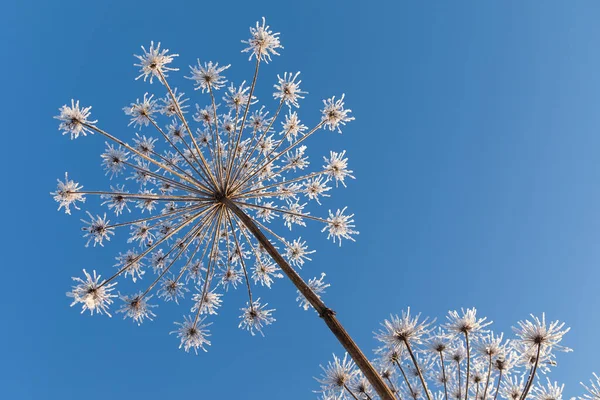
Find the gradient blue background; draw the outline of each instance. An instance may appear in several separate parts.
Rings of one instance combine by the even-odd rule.
[[[563,342],[576,352],[560,356],[553,377],[567,384],[566,397],[582,393],[577,382],[588,379],[598,367],[600,227],[600,56],[598,51],[600,3],[593,1],[411,2],[355,1],[265,2],[106,1],[93,5],[83,1],[35,2],[9,0],[3,3],[0,25],[4,56],[1,69],[2,149],[2,288],[0,292],[0,397],[6,399],[300,399],[313,398],[319,367],[341,348],[314,313],[299,310],[291,284],[281,280],[271,291],[257,290],[276,310],[277,323],[267,329],[265,339],[237,329],[238,308],[245,302],[243,290],[230,294],[213,326],[211,351],[196,357],[177,349],[178,341],[167,334],[186,309],[161,303],[158,320],[140,326],[115,318],[81,316],[64,295],[81,268],[111,272],[115,254],[125,247],[123,234],[104,248],[85,248],[79,230],[81,213],[65,216],[48,195],[66,169],[89,189],[109,187],[99,164],[104,140],[97,136],[71,141],[57,132],[56,109],[74,97],[94,107],[93,114],[105,128],[131,138],[121,107],[150,90],[162,94],[159,86],[136,81],[132,54],[152,39],[181,54],[176,64],[184,69],[198,58],[233,64],[227,76],[237,82],[251,78],[253,66],[240,51],[250,25],[264,15],[275,30],[282,32],[283,54],[261,70],[259,96],[267,101],[277,72],[302,70],[303,88],[311,93],[299,110],[306,121],[316,121],[321,99],[344,92],[356,118],[341,135],[323,131],[308,147],[314,163],[330,150],[346,149],[357,179],[325,203],[320,212],[348,204],[361,232],[357,243],[345,243],[341,249],[325,240],[316,224],[301,232],[318,252],[301,273],[308,278],[325,271],[332,285],[325,298],[368,354],[376,345],[371,335],[383,318],[410,305],[414,310],[443,319],[448,309],[475,306],[504,332],[530,312],[565,321],[572,329]],[[191,94],[191,85],[178,74],[173,81]]]

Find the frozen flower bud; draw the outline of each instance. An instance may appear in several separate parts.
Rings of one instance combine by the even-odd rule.
[[[143,55],[133,55],[140,60],[138,64],[133,65],[140,67],[141,74],[136,79],[143,77],[145,82],[148,77],[151,84],[153,82],[153,78],[156,77],[160,79],[161,75],[167,78],[167,71],[176,71],[179,69],[168,67],[168,66],[178,54],[166,54],[170,51],[167,49],[160,50],[160,42],[155,46],[153,40],[147,52],[143,45],[142,47]]]
[[[304,193],[309,199],[314,200],[320,205],[320,196],[325,197],[329,197],[331,196],[325,192],[331,190],[331,187],[327,186],[327,180],[324,180],[322,175],[308,180],[304,183]]]
[[[343,94],[339,100],[335,100],[335,96],[327,100],[323,100],[324,106],[322,110],[322,123],[328,128],[332,131],[336,130],[340,133],[342,133],[341,126],[346,124],[346,123],[355,119],[354,117],[349,116],[351,109],[344,109],[344,99],[345,95]]]
[[[176,122],[178,121],[173,121],[171,124],[167,125],[167,134],[169,138],[174,144],[182,142],[187,135],[187,131],[184,125]]]
[[[127,205],[128,201],[126,196],[129,192],[125,190],[124,185],[118,185],[114,186],[110,186],[112,193],[100,195],[101,199],[107,199],[100,205],[108,205],[109,210],[113,210],[116,216],[119,216],[126,208],[130,213],[131,211]]]
[[[338,241],[341,247],[341,239],[347,239],[352,241],[356,241],[351,235],[359,234],[359,232],[354,230],[355,227],[353,218],[354,214],[344,215],[344,213],[347,207],[341,210],[338,209],[334,215],[329,209],[329,217],[327,220],[328,224],[322,230],[322,232],[328,230],[328,239],[332,239],[334,243]]]
[[[241,309],[243,314],[239,317],[243,320],[239,323],[239,328],[246,329],[254,336],[255,334],[255,330],[264,336],[262,330],[264,326],[272,324],[275,320],[271,315],[274,309],[264,309],[269,304],[267,303],[260,305],[260,297],[250,305],[247,302],[247,307]]]
[[[286,121],[282,122],[283,130],[280,134],[285,136],[288,140],[291,143],[296,140],[299,134],[303,134],[307,127],[301,123],[296,112],[290,112],[285,116],[285,120]]]
[[[192,299],[195,303],[191,310],[193,312],[197,312],[200,307],[200,314],[216,315],[217,311],[220,307],[222,303],[222,294],[218,293],[215,291],[206,292],[203,297],[199,289],[199,292],[193,295]]]
[[[291,168],[294,172],[297,169],[302,170],[309,166],[308,156],[304,155],[307,148],[306,146],[300,146],[293,151],[287,152],[285,160],[286,168]]]
[[[191,349],[193,349],[197,355],[199,348],[206,352],[205,346],[212,344],[207,338],[210,336],[208,329],[205,329],[212,324],[203,324],[204,319],[200,319],[197,321],[190,316],[184,316],[184,322],[181,323],[177,322],[174,323],[180,327],[175,331],[170,332],[170,334],[175,333],[180,340],[180,344],[179,348],[183,348],[187,353]]]
[[[486,357],[495,357],[499,355],[504,353],[505,348],[502,344],[503,338],[502,332],[499,336],[495,336],[493,332],[492,332],[481,337],[474,343],[474,347],[475,351]]]
[[[63,131],[63,135],[70,134],[72,139],[78,138],[80,134],[84,136],[88,133],[93,134],[93,130],[86,126],[88,124],[93,124],[97,123],[97,120],[89,120],[91,106],[80,108],[79,101],[75,102],[72,98],[71,102],[71,106],[63,105],[59,110],[61,113],[53,118],[60,120],[59,130]]]
[[[196,112],[193,116],[193,119],[197,122],[202,122],[205,127],[209,128],[213,125],[216,117],[212,106],[207,106],[202,108],[196,103]],[[218,109],[218,104],[217,107]]]
[[[516,376],[512,376],[502,382],[502,385],[499,394],[504,398],[510,400],[519,400],[523,391],[525,386],[523,380],[524,382],[524,378],[522,375],[520,378]]]
[[[232,267],[220,270],[222,271],[217,275],[220,281],[219,283],[227,292],[230,286],[236,289],[238,284],[242,281],[242,273]]]
[[[270,124],[271,118],[268,117],[269,112],[264,110],[265,108],[263,105],[259,110],[255,110],[249,119],[249,124],[248,126],[252,128],[255,132],[264,132],[268,127],[270,130]]]
[[[140,247],[142,247],[146,245],[154,240],[154,235],[151,230],[151,226],[145,221],[143,222],[136,223],[131,226],[131,235],[127,242],[130,243],[134,242],[138,242]]]
[[[298,80],[296,83],[296,79],[301,72],[297,72],[294,76],[292,73],[285,72],[283,78],[277,75],[278,83],[274,85],[276,91],[273,95],[275,99],[279,99],[291,108],[293,106],[299,108],[298,100],[304,98],[303,94],[307,94],[307,92],[302,91],[299,86],[302,81]]]
[[[345,154],[345,150],[340,153],[330,151],[330,158],[324,157],[325,165],[323,166],[326,175],[330,178],[335,179],[337,185],[340,181],[345,188],[346,186],[344,180],[347,177],[352,179],[356,178],[352,175],[353,171],[348,169],[348,158],[344,158]]]
[[[291,242],[286,244],[286,256],[290,263],[294,266],[300,268],[304,265],[305,261],[313,261],[307,255],[315,253],[315,250],[309,251],[305,241],[302,241],[300,237]]]
[[[189,99],[183,98],[184,93],[177,93],[177,88],[172,89],[173,95],[167,94],[165,98],[160,99],[160,105],[157,105],[159,112],[167,117],[171,117],[178,114],[178,107],[180,112],[184,114],[186,113],[185,109],[189,107],[189,105],[185,104]]]
[[[82,229],[85,233],[86,232],[83,236],[88,238],[86,245],[87,248],[92,240],[95,247],[97,243],[102,247],[104,240],[110,241],[110,236],[114,234],[114,228],[110,227],[109,222],[106,218],[106,213],[102,216],[98,215],[95,217],[87,211],[90,221],[80,220],[86,224]]]
[[[428,317],[420,321],[420,313],[413,317],[410,315],[410,307],[406,311],[402,311],[401,316],[396,315],[392,315],[389,320],[385,319],[382,325],[384,329],[379,331],[375,338],[383,343],[387,349],[400,351],[404,348],[407,342],[417,344],[421,344],[424,336],[428,335],[431,330],[429,329],[433,322],[428,322]]]
[[[233,110],[239,110],[247,105],[249,98],[248,92],[250,88],[249,86],[245,86],[246,81],[243,81],[239,87],[235,87],[233,83],[228,87],[224,97],[222,98],[225,102],[226,106]],[[253,95],[250,105],[257,103],[257,99]]]
[[[124,313],[124,319],[130,318],[139,325],[141,325],[145,319],[153,320],[152,318],[157,316],[150,310],[158,305],[149,305],[148,302],[153,296],[151,295],[147,296],[143,296],[141,292],[135,295],[120,295],[120,299],[124,302],[122,306],[116,313]]]
[[[346,387],[359,375],[359,371],[355,366],[354,361],[350,358],[348,358],[347,352],[342,360],[333,355],[334,361],[328,363],[327,367],[320,366],[324,373],[323,373],[322,378],[316,380],[320,383],[322,392],[326,392],[331,391],[338,394],[338,396],[343,394]]]
[[[251,37],[246,41],[241,41],[249,46],[241,52],[250,52],[249,61],[254,56],[257,60],[261,60],[267,63],[271,60],[271,55],[280,55],[276,50],[284,47],[280,45],[279,33],[273,33],[268,25],[266,25],[266,21],[263,16],[261,26],[257,20],[255,28],[251,27],[250,29]]]
[[[457,310],[449,311],[447,318],[448,322],[444,325],[446,329],[457,334],[468,334],[472,332],[477,332],[493,323],[491,322],[486,322],[487,318],[482,318],[478,319],[476,315],[476,311],[475,307],[470,309],[461,309],[460,315]]]
[[[145,135],[140,136],[137,132],[136,134],[136,138],[133,139],[135,144],[134,148],[140,153],[148,156],[154,152],[155,144],[158,139],[150,137],[147,138]]]
[[[146,272],[142,269],[144,266],[139,256],[134,250],[129,250],[125,253],[121,253],[116,257],[117,263],[115,265],[119,270],[124,269],[124,278],[131,274],[132,280],[135,283],[139,277],[140,280],[145,273]]]
[[[558,321],[557,320],[547,325],[544,312],[541,319],[532,315],[531,316],[533,321],[518,321],[518,327],[513,327],[513,330],[519,338],[520,342],[530,347],[542,346],[548,350],[556,349],[558,350],[568,352],[572,349],[559,345],[563,337],[570,329],[570,328],[563,329],[565,324]]]
[[[123,108],[124,113],[131,117],[129,125],[133,125],[141,128],[143,126],[148,126],[151,120],[153,114],[158,111],[156,105],[157,101],[153,99],[154,95],[148,96],[148,93],[145,93],[141,102],[138,98],[135,103],[131,103],[131,105]]]
[[[84,188],[76,182],[68,179],[68,174],[69,173],[65,172],[65,181],[63,182],[57,179],[58,183],[56,192],[52,192],[49,194],[53,195],[54,200],[59,203],[59,209],[64,208],[66,214],[71,214],[70,210],[70,206],[72,206],[76,209],[79,210],[76,204],[77,201],[81,202],[85,202],[85,198],[83,194],[78,192]]]
[[[177,305],[178,303],[179,298],[184,298],[186,292],[189,292],[189,289],[185,287],[184,283],[179,280],[174,276],[167,279],[163,279],[161,286],[158,292],[158,297],[162,298],[166,301],[174,301]]]
[[[186,78],[194,81],[197,90],[202,88],[202,93],[212,90],[218,90],[225,86],[226,80],[221,74],[224,71],[230,67],[230,65],[219,67],[217,63],[209,62],[202,65],[199,59],[197,60],[198,66],[190,66],[191,76]]]
[[[129,153],[119,146],[113,145],[106,143],[106,148],[105,152],[101,156],[103,165],[107,175],[110,173],[111,179],[116,176],[117,176],[123,171],[125,167],[125,163],[129,157]]]
[[[270,262],[265,262],[257,258],[253,271],[252,278],[255,284],[259,283],[263,286],[266,286],[271,289],[271,285],[274,281],[273,277],[274,278],[283,278],[282,274],[277,271],[279,271],[278,267],[274,264]]]
[[[82,313],[88,309],[93,316],[94,312],[100,314],[107,314],[110,318],[111,314],[108,312],[108,308],[113,302],[112,298],[117,297],[112,292],[116,283],[107,283],[104,281],[100,282],[101,276],[96,274],[96,270],[91,276],[85,269],[83,271],[85,278],[74,277],[72,278],[77,284],[72,287],[72,291],[67,293],[67,296],[73,298],[73,302],[71,303],[71,307],[79,303],[82,303]]]
[[[284,209],[290,213],[283,214],[284,224],[286,226],[291,230],[293,225],[307,226],[306,225],[302,218],[304,208],[307,203],[301,204],[298,202],[288,202],[288,205]],[[311,213],[307,213],[303,215],[308,215]]]

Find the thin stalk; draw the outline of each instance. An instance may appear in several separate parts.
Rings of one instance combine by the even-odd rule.
[[[491,373],[492,365],[492,357],[490,354],[489,356],[488,371],[487,376],[486,383],[484,391],[483,398],[485,400],[487,395],[488,388],[489,386]]]
[[[346,384],[343,384],[344,389],[356,400],[359,400],[358,397],[356,397],[352,391],[348,388]]]
[[[225,206],[237,216],[250,231],[301,293],[315,309],[319,315],[325,322],[331,331],[353,359],[363,374],[383,400],[393,400],[394,397],[389,388],[369,361],[335,316],[335,312],[326,306],[320,298],[304,281],[288,263],[272,244],[249,216],[237,206],[234,202],[226,198],[222,200]]]
[[[133,260],[126,264],[120,269],[110,277],[102,282],[98,287],[101,287],[107,284],[116,278],[121,274],[126,271],[129,267],[140,260],[156,248],[165,241],[174,235],[186,226],[193,222],[207,211],[209,209],[205,209],[192,217],[188,220],[184,222],[144,251]]]
[[[178,177],[181,179],[186,181],[196,186],[196,182],[183,175],[180,174],[168,167],[162,163],[155,160],[141,153],[126,143],[94,125],[84,123],[83,125],[88,128],[96,132],[101,134],[111,140],[124,147],[130,151],[136,154],[142,158],[154,164]]]
[[[257,56],[255,70],[253,77],[247,102],[242,119],[236,143],[234,148],[230,150],[229,160],[226,173],[225,186],[227,188],[230,182],[231,172],[233,166],[233,162],[239,146],[248,113],[250,108],[259,70],[260,62],[261,59]],[[235,137],[235,131],[234,134]]]
[[[295,142],[280,152],[263,165],[261,167],[260,165],[252,171],[239,183],[230,192],[231,194],[235,192],[248,181],[254,177],[259,172],[267,167],[284,154],[288,151],[295,147],[309,137],[321,127],[325,123],[322,121],[313,128],[313,129]]]
[[[465,400],[468,400],[469,385],[470,369],[470,347],[468,335],[468,332],[464,332],[466,344],[467,360],[466,382],[465,385],[466,385],[465,390]]]
[[[398,400],[402,400],[402,398],[399,391],[395,386],[389,377],[385,376],[387,377],[385,378],[388,382],[392,392],[395,394]]]
[[[395,361],[395,363],[398,368],[401,372],[406,383],[413,398],[415,397],[415,391],[414,391],[406,374],[400,363],[397,361]]]
[[[500,369],[499,374],[498,381],[496,387],[494,398],[494,400],[496,400],[498,395],[499,391],[500,384],[503,376],[503,371],[501,370]]]
[[[520,397],[520,400],[525,400],[530,390],[533,383],[539,362],[539,360],[541,349],[541,343],[538,343],[538,347],[534,366],[531,372],[529,377],[528,382],[523,392]]]
[[[408,340],[405,339],[404,342],[411,358],[417,372],[425,393],[428,400],[432,400],[431,399],[427,385],[420,369],[418,365],[418,363],[410,345]]]
[[[164,75],[159,70],[159,75],[162,82],[166,87],[171,98],[176,108],[176,113],[184,125],[197,152],[206,171],[208,176],[212,182],[214,190],[218,187],[216,180],[214,176],[211,172],[210,168],[199,147],[195,139],[186,119],[185,118],[177,100],[168,83]]]
[[[235,181],[239,176],[242,171],[242,167],[248,163],[260,143],[265,137],[269,132],[273,124],[277,118],[280,112],[284,102],[282,100],[279,105],[275,114],[270,123],[261,136],[256,141],[253,148],[248,154],[244,160],[244,162],[240,164],[240,168],[236,172],[233,179]],[[256,163],[251,163],[248,168],[249,171],[252,171]],[[256,159],[257,163],[260,156],[260,152]]]
[[[459,398],[462,397],[462,393],[461,378],[461,372],[460,363],[461,362],[457,361],[457,366],[458,382]]]
[[[448,400],[447,381],[445,370],[445,366],[444,362],[443,353],[441,350],[439,353],[440,357],[442,372],[442,376],[444,381],[444,385],[445,399]]]
[[[191,162],[185,156],[175,144],[171,140],[168,136],[153,119],[149,117],[149,120],[155,128],[155,129],[159,131],[163,137],[177,152],[190,166],[199,176],[206,183],[210,186],[210,182],[207,181],[205,175],[209,175],[207,174],[204,175],[197,170],[195,165]],[[195,154],[187,144],[182,135],[181,140],[187,147],[190,151],[191,155],[195,158]],[[197,181],[196,179],[192,178],[198,182],[198,184],[203,190],[210,191],[210,189],[206,188],[202,183]],[[200,164],[199,160],[196,159],[196,161],[202,170],[202,165]]]

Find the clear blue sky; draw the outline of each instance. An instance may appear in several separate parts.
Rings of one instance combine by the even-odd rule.
[[[567,384],[566,395],[581,394],[578,384],[598,368],[600,228],[600,102],[599,3],[592,1],[413,2],[355,1],[250,2],[100,1],[31,2],[10,0],[2,5],[0,28],[5,56],[1,77],[3,126],[2,177],[3,184],[2,285],[0,292],[0,397],[8,399],[175,399],[184,397],[238,399],[311,399],[318,367],[341,349],[316,315],[298,309],[291,284],[284,281],[259,294],[277,309],[275,323],[262,339],[237,329],[238,308],[245,302],[241,291],[228,296],[213,326],[211,351],[196,357],[177,350],[177,339],[166,335],[185,310],[166,303],[158,307],[159,319],[140,327],[119,318],[92,318],[68,307],[69,278],[83,268],[109,271],[125,242],[122,236],[103,248],[83,248],[78,214],[64,216],[48,194],[67,169],[88,188],[109,187],[99,164],[104,142],[99,136],[71,142],[57,132],[56,109],[73,97],[94,106],[93,113],[107,128],[131,137],[120,108],[158,86],[134,81],[133,53],[152,39],[181,54],[178,65],[184,69],[198,57],[233,65],[228,76],[236,81],[251,78],[252,64],[240,53],[250,25],[264,15],[275,30],[282,32],[283,54],[261,71],[260,84],[265,95],[271,92],[276,73],[301,70],[307,96],[300,111],[308,118],[316,119],[321,99],[344,91],[356,118],[342,136],[325,131],[308,147],[315,162],[330,150],[346,149],[357,178],[346,190],[337,190],[321,211],[346,205],[355,213],[360,235],[356,244],[331,245],[313,225],[303,234],[318,253],[302,273],[309,278],[325,270],[332,285],[325,298],[368,354],[375,345],[371,335],[383,318],[408,306],[441,319],[447,310],[474,305],[504,331],[531,312],[566,321],[573,328],[564,341],[576,352],[560,356],[553,377]]]

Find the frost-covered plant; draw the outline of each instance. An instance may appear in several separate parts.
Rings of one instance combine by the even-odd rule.
[[[516,337],[509,339],[486,328],[492,323],[483,318],[478,318],[475,308],[448,312],[446,323],[434,328],[434,321],[412,314],[409,309],[384,321],[380,330],[374,334],[381,345],[375,350],[376,358],[374,364],[396,398],[400,400],[496,400],[500,398],[511,400],[562,400],[563,386],[547,378],[545,383],[540,381],[540,373],[547,374],[556,364],[556,352],[571,352],[570,348],[561,345],[563,337],[570,329],[560,321],[547,322],[544,313],[541,318],[531,315],[531,319],[518,322],[513,330]],[[334,361],[323,367],[323,375],[317,379],[321,388],[316,391],[322,399],[352,399],[371,400],[378,399],[358,369],[344,357],[342,361],[334,355]],[[600,400],[600,378],[595,374],[589,385],[581,383],[587,392],[579,400]]]
[[[167,75],[179,69],[172,66],[177,55],[152,42],[137,57],[138,77],[150,83],[157,81],[163,93],[145,94],[123,109],[137,131],[129,140],[116,138],[91,119],[91,107],[82,107],[77,100],[60,108],[60,130],[72,138],[98,134],[107,140],[101,163],[110,179],[119,180],[108,190],[86,190],[67,175],[52,195],[68,215],[90,196],[98,196],[110,212],[95,216],[89,213],[83,228],[87,243],[102,246],[120,230],[129,231],[128,242],[134,247],[117,257],[116,271],[101,282],[95,271],[75,280],[75,285],[70,293],[73,303],[92,313],[106,314],[115,297],[117,280],[131,278],[135,284],[146,284],[134,294],[119,294],[122,304],[118,312],[139,324],[155,316],[156,304],[151,304],[152,299],[183,303],[189,301],[191,315],[186,315],[174,331],[185,351],[203,349],[210,345],[207,318],[217,313],[225,291],[246,286],[248,299],[242,310],[240,328],[259,333],[274,321],[273,310],[253,297],[253,284],[268,287],[285,274],[298,289],[300,305],[307,310],[311,305],[325,321],[378,392],[386,398],[393,398],[383,381],[319,296],[329,286],[323,280],[324,274],[306,283],[296,272],[314,253],[300,237],[287,238],[278,229],[291,231],[310,222],[321,223],[329,239],[341,245],[342,239],[354,241],[356,233],[353,217],[344,206],[321,217],[311,214],[306,205],[310,202],[320,205],[322,199],[329,196],[333,186],[345,186],[349,179],[354,179],[345,151],[332,151],[319,163],[310,164],[307,151],[308,139],[323,129],[341,133],[344,126],[354,119],[345,105],[344,95],[323,100],[320,117],[307,126],[300,119],[297,111],[304,96],[298,72],[278,75],[274,88],[275,111],[271,114],[255,95],[259,66],[269,62],[283,48],[278,33],[273,32],[264,20],[252,28],[244,50],[256,62],[250,85],[228,83],[223,73],[231,66],[197,60],[187,77],[206,97],[207,101],[192,108],[184,93],[170,86]],[[124,222],[110,221],[116,216],[138,213]],[[280,221],[283,227],[269,227],[274,221]]]

